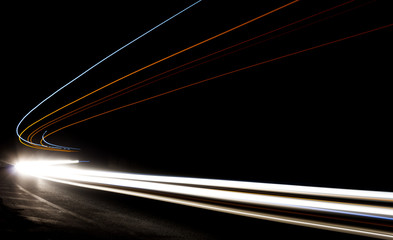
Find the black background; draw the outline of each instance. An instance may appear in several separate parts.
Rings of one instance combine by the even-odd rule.
[[[86,4],[57,3],[52,5],[31,3],[27,5],[15,4],[7,6],[8,15],[3,17],[3,34],[2,118],[2,151],[4,158],[19,155],[42,155],[87,160],[94,164],[119,170],[170,175],[192,176],[367,189],[392,190],[390,179],[390,111],[388,82],[390,77],[392,29],[383,30],[270,63],[243,72],[230,75],[77,125],[47,139],[53,143],[79,147],[83,150],[78,153],[63,154],[44,152],[23,147],[17,140],[15,128],[20,119],[33,107],[54,91],[115,50],[191,3],[190,1],[143,1],[126,5],[117,2]],[[83,77],[41,107],[25,121],[24,126],[70,101],[136,69],[230,28],[286,3],[288,1],[244,1],[238,2],[204,1],[192,9],[140,40]],[[300,31],[271,41],[185,75],[188,81],[201,79],[271,58],[343,37],[390,23],[386,8],[380,1],[366,6]],[[296,4],[226,36],[148,70],[154,73],[217,49],[262,33],[338,4],[343,1],[301,1]],[[106,107],[113,107],[129,103],[133,96],[127,96]],[[160,84],[152,92],[178,85],[180,77],[174,83]],[[131,78],[107,90],[117,90],[135,80]],[[367,1],[354,1],[360,4]]]

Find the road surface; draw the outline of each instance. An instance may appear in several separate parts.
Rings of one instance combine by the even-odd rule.
[[[9,168],[0,170],[0,198],[2,199],[0,236],[8,236],[1,239],[9,239],[22,236],[27,236],[31,239],[167,239],[268,239],[272,237],[279,239],[297,236],[303,239],[327,238],[342,239],[368,239],[362,237],[265,221],[184,206],[147,199],[76,187],[25,176],[18,176]]]

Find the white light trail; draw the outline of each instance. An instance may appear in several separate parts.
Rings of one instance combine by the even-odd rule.
[[[383,239],[393,239],[393,233],[388,231],[376,231],[373,229],[361,227],[356,227],[313,220],[309,220],[300,218],[283,216],[276,214],[263,213],[255,211],[240,209],[212,204],[164,196],[128,190],[83,183],[62,180],[49,178],[42,178],[51,181],[75,186],[97,190],[110,192],[127,195],[146,198],[161,201],[193,207],[199,208],[231,214],[277,222],[295,225],[339,232],[359,235]]]
[[[221,180],[217,179],[192,178],[188,177],[179,177],[163,176],[140,174],[125,173],[105,171],[89,170],[80,170],[74,169],[73,172],[83,175],[92,176],[98,176],[119,179],[124,179],[146,181],[166,183],[185,184],[190,185],[226,188],[231,188],[245,190],[269,192],[297,194],[319,196],[355,199],[366,199],[376,201],[393,201],[393,192],[377,191],[371,191],[350,189],[334,188],[318,187],[268,183],[264,183],[244,181]]]
[[[49,168],[47,167],[62,165],[75,164],[79,163],[79,160],[33,160],[29,161],[17,161],[14,165],[15,169],[19,172],[24,174],[37,176],[38,177],[47,174],[51,169],[56,173],[57,171],[58,173],[60,168]]]
[[[92,170],[63,166],[63,164],[71,164],[79,162],[75,160],[67,160],[63,161],[56,161],[20,162],[16,164],[17,171],[23,174],[61,183],[136,196],[144,197],[187,205],[194,205],[198,207],[214,206],[224,212],[235,212],[239,215],[254,215],[262,218],[267,214],[262,212],[259,207],[271,209],[285,209],[302,215],[302,213],[312,213],[318,216],[337,216],[349,221],[354,218],[360,218],[369,221],[386,221],[393,222],[393,212],[392,201],[393,193],[387,192],[311,187],[226,180],[206,179],[136,174]],[[353,226],[331,224],[326,222],[323,228],[332,230],[339,225],[340,232],[347,228],[347,232],[356,233]],[[307,219],[300,220],[296,218],[300,225],[312,225],[311,222],[316,223]],[[360,232],[371,232],[383,235],[380,230],[364,230],[362,227]],[[287,215],[278,219],[289,219]],[[367,203],[358,202],[359,200],[367,201]],[[231,207],[234,203],[238,208]],[[189,197],[196,200],[189,201]],[[324,224],[319,221],[317,225]],[[356,199],[357,202],[349,202]],[[215,204],[205,203],[214,202]],[[379,205],[383,202],[384,206]]]

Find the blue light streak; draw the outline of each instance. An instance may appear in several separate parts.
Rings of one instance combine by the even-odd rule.
[[[393,220],[393,218],[385,216],[381,216],[379,215],[362,213],[347,211],[330,209],[326,209],[317,207],[307,207],[294,205],[286,204],[286,206],[305,209],[311,210],[324,212],[341,214],[346,215],[351,215],[360,217],[364,217],[380,219],[385,220]]]
[[[45,134],[48,132],[46,131],[42,134],[42,138],[41,138],[44,143],[50,146],[51,146],[51,148],[61,149],[70,150],[80,150],[80,148],[68,147],[58,145],[50,143],[49,142],[45,140]],[[40,145],[40,146],[47,147],[48,147],[48,146],[41,144]]]
[[[19,139],[26,143],[37,146],[41,146],[42,145],[38,144],[28,141],[20,136],[19,131],[20,126],[27,116],[28,116],[41,105],[56,94],[69,85],[97,66],[120,51],[127,47],[136,41],[153,31],[174,18],[179,15],[191,8],[202,1],[203,0],[199,0],[180,11],[164,21],[147,31],[141,35],[134,39],[115,51],[104,58],[89,68],[57,90],[47,97],[34,107],[21,119],[16,128],[16,133]],[[53,146],[57,146],[56,148],[61,147],[59,148],[67,149],[68,147],[49,144],[49,145]]]

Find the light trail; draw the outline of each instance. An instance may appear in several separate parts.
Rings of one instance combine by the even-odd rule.
[[[45,169],[42,171],[45,171],[46,167],[61,165],[76,164],[80,162],[77,160],[27,160],[23,160],[21,161],[17,161],[14,163],[14,167],[20,172],[28,173],[33,171],[36,175],[38,173],[39,169]]]
[[[179,12],[162,22],[144,33],[126,44],[101,60],[76,77],[60,88],[46,98],[33,108],[21,119],[16,128],[16,133],[18,137],[20,142],[25,145],[31,147],[31,146],[27,144],[30,144],[34,146],[39,148],[37,149],[46,149],[37,144],[29,141],[23,138],[22,137],[23,132],[28,128],[34,124],[36,123],[36,122],[29,126],[23,131],[19,134],[19,128],[21,124],[25,119],[28,116],[41,105],[56,94],[69,85],[84,75],[91,70],[117,53],[135,42],[146,35],[153,31],[161,26],[189,9],[202,1],[203,0],[199,0],[185,8]],[[67,147],[63,147],[61,148],[66,148],[65,150],[68,150]],[[48,115],[43,118],[50,116]]]
[[[152,81],[151,80],[160,76],[167,74],[191,64],[213,56],[231,49],[242,45],[257,39],[284,29],[310,19],[329,12],[353,2],[354,0],[349,1],[311,15],[307,17],[259,35],[226,48],[216,51],[212,53],[196,59],[158,74],[152,77],[145,79],[99,99],[91,102],[58,117],[38,127],[30,133],[27,139],[29,141],[33,141],[34,136],[43,129],[77,114],[106,102],[112,100],[125,94],[127,94],[140,88],[146,86],[174,75],[207,63],[248,48],[285,35],[298,30],[308,27],[312,25],[360,7],[375,1],[375,0],[366,3],[322,19],[283,33],[253,44],[219,56],[183,69],[171,74]],[[56,146],[56,145],[48,143],[44,138],[44,133],[41,138],[40,144],[44,146],[43,142],[49,145]],[[150,81],[149,83],[136,88],[132,88],[148,81]]]
[[[304,195],[311,196],[321,196],[343,198],[355,200],[358,199],[365,199],[375,201],[393,202],[393,192],[373,191],[356,190],[335,188],[329,188],[306,186],[302,186],[282,184],[262,183],[243,181],[236,181],[213,179],[183,177],[161,176],[157,175],[137,174],[116,172],[92,170],[84,170],[72,169],[73,173],[79,174],[87,176],[112,178],[113,179],[120,179],[155,182],[198,186],[207,187],[226,188],[231,189],[231,188],[250,191],[257,191]]]
[[[24,119],[18,124],[17,129],[17,134],[21,143],[29,147],[37,148],[39,149],[48,150],[48,148],[43,147],[38,144],[32,144],[33,146],[27,144],[23,141],[27,141],[20,136],[28,129],[39,122],[57,112],[85,98],[89,96],[126,78],[139,72],[149,68],[157,64],[167,60],[192,49],[215,39],[247,25],[260,19],[271,14],[289,6],[299,1],[300,0],[295,0],[261,15],[243,23],[211,37],[193,45],[170,55],[152,63],[146,66],[132,72],[101,87],[73,101],[55,110],[36,121],[31,124],[27,127],[19,134],[18,131],[20,124]],[[37,107],[52,96],[62,89],[61,88],[38,105]],[[56,150],[65,151],[62,149],[52,148],[52,150],[58,151]],[[35,108],[26,115],[26,116],[30,114]],[[70,83],[66,84],[69,85]]]
[[[52,161],[33,161],[27,162],[21,161],[15,164],[18,173],[56,182],[81,187],[94,189],[147,198],[238,215],[298,225],[386,239],[393,239],[393,193],[391,192],[319,187],[226,180],[162,176],[91,170],[67,167],[62,165],[77,164],[78,160]],[[21,142],[26,145],[31,144],[36,148],[45,150],[52,149],[71,152],[79,149],[66,147],[47,142],[44,138],[76,124],[180,90],[208,81],[312,50],[393,26],[390,24],[301,50],[287,54],[234,70],[199,81],[97,114],[62,127],[48,134],[46,130],[42,135],[40,144],[33,143],[33,137],[43,129],[59,121],[92,107],[134,90],[124,91],[167,73],[171,74],[137,87],[139,88],[186,70],[249,47],[245,47],[176,72],[171,72],[206,58],[272,33],[354,1],[352,0],[263,34],[183,64],[137,83],[71,111],[33,130],[25,140],[20,136],[29,128],[50,115],[112,84],[136,73],[214,39],[282,8],[298,1],[294,1],[274,10],[166,57],[118,79],[62,107],[47,115],[30,125],[19,134],[18,129],[21,123],[34,109],[29,112],[19,123],[16,131]],[[310,25],[309,24],[275,36],[264,41],[270,40]],[[100,63],[99,62],[70,82],[67,85],[81,76]],[[36,108],[56,93],[56,92],[39,104]],[[199,0],[188,8],[200,2]],[[103,61],[112,55],[108,55]]]
[[[133,106],[137,104],[145,102],[165,95],[197,85],[212,80],[226,76],[252,68],[260,66],[264,64],[269,63],[289,57],[313,50],[333,44],[357,37],[380,30],[388,28],[393,26],[393,24],[386,25],[369,30],[349,36],[345,37],[325,43],[315,46],[301,50],[290,53],[277,57],[254,64],[231,71],[221,74],[202,80],[171,90],[137,101],[118,107],[112,109],[80,120],[74,122],[59,128],[51,132],[44,137],[46,137],[72,126],[104,115],[109,113]]]
[[[45,147],[47,146],[43,145],[42,141],[46,144],[50,146],[50,147],[54,147],[60,149],[64,148],[64,146],[57,145],[50,143],[49,142],[45,140],[45,135],[47,131],[45,131],[42,135],[40,145]],[[66,147],[65,151],[66,150],[70,150],[77,151],[81,149],[77,148],[71,147]]]
[[[273,184],[227,180],[176,177],[136,174],[91,170],[74,167],[67,167],[60,164],[53,165],[50,161],[28,162],[19,161],[15,166],[18,173],[65,184],[147,198],[206,209],[257,218],[310,227],[356,234],[384,239],[393,239],[393,193],[389,192],[356,190],[352,189],[345,189],[278,184]],[[63,163],[76,163],[71,161],[64,161]]]

